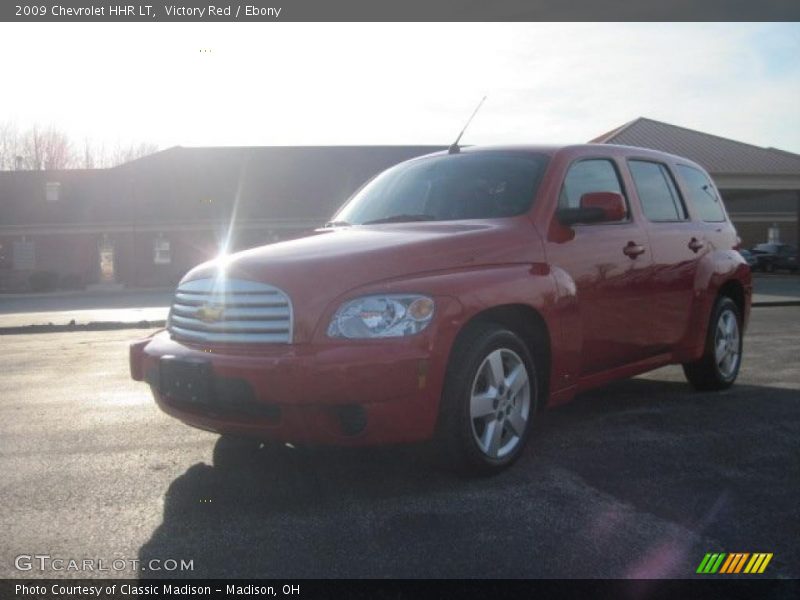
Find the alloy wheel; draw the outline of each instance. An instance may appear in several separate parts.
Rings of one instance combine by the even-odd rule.
[[[738,321],[736,316],[733,311],[726,309],[721,312],[718,319],[715,335],[715,360],[720,373],[725,379],[729,379],[736,373],[740,357],[740,337]]]
[[[516,448],[522,439],[530,417],[531,399],[531,381],[525,364],[517,353],[507,348],[500,348],[493,351],[485,357],[477,371],[471,387],[470,406],[470,415],[473,437],[479,448],[486,456],[496,459],[505,457]]]

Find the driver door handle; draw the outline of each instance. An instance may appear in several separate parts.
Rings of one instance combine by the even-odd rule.
[[[632,259],[634,259],[645,252],[645,247],[634,242],[630,241],[623,249],[623,253]]]
[[[704,247],[705,243],[693,237],[687,244],[692,251],[696,253]]]

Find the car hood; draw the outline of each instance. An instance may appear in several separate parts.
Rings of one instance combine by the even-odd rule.
[[[527,263],[537,261],[539,246],[530,221],[523,217],[498,221],[411,223],[326,229],[318,230],[308,237],[258,247],[199,265],[185,276],[182,283],[192,280],[219,276],[263,282],[280,288],[291,297],[295,318],[295,342],[309,338],[319,316],[330,303],[352,290],[382,281],[426,273],[494,264]]]

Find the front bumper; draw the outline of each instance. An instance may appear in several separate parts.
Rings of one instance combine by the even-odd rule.
[[[432,331],[403,339],[359,342],[207,348],[176,342],[164,331],[130,345],[130,366],[133,379],[149,383],[157,403],[164,412],[192,426],[224,434],[248,436],[266,440],[315,444],[362,445],[414,442],[433,437],[451,337]],[[180,359],[208,361],[218,390],[225,388],[225,399],[219,398],[211,405],[192,405],[179,402],[160,390],[160,359],[166,355]],[[226,404],[228,398],[236,403]]]

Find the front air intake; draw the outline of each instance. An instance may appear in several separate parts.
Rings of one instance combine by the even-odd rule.
[[[270,285],[249,280],[206,278],[183,282],[177,289],[170,313],[168,331],[175,340],[201,343],[291,343],[293,322],[291,301],[283,291]]]

